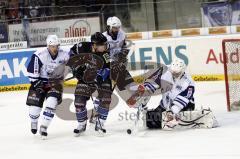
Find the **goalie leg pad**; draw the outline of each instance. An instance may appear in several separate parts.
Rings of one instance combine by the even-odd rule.
[[[183,111],[179,113],[178,118],[179,121],[177,126],[174,127],[174,129],[184,129],[201,128],[214,128],[218,126],[218,123],[213,113],[210,109],[200,109],[202,110],[188,111]],[[166,118],[167,112],[163,112],[162,117],[163,119]],[[167,124],[167,121],[163,121],[162,124],[163,126]]]

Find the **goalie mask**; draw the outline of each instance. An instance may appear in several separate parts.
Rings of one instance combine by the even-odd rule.
[[[183,60],[181,59],[175,59],[170,66],[169,69],[172,74],[174,79],[180,78],[183,73],[185,72],[186,66]]]

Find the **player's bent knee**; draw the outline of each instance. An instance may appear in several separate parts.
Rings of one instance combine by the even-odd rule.
[[[61,104],[62,100],[62,92],[54,90],[53,91],[49,91],[47,95],[47,98],[51,97],[55,97],[57,100],[57,105]]]
[[[48,97],[46,101],[46,107],[50,108],[51,109],[56,109],[56,108],[58,104],[58,99],[55,97]]]
[[[111,98],[109,97],[105,97],[107,98],[101,98],[100,101],[100,105],[103,107],[108,109],[110,106],[111,102]]]
[[[189,102],[187,106],[186,107],[181,110],[183,111],[191,111],[195,110],[195,103]]]
[[[87,100],[89,100],[89,98],[84,96],[75,95],[75,97],[74,104],[76,108],[81,107],[85,107],[86,105]]]

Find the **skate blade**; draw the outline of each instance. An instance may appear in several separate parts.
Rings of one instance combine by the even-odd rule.
[[[47,136],[41,136],[42,141],[43,140],[47,140]]]
[[[94,131],[94,135],[97,137],[102,137],[106,136],[106,133],[99,131]]]
[[[79,133],[74,133],[74,137],[78,137],[86,135],[85,134],[85,132],[81,132]]]

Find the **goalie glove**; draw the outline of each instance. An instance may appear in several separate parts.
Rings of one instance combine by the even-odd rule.
[[[180,121],[179,120],[179,116],[178,114],[174,114],[172,111],[168,111],[167,110],[166,115],[163,119],[163,120],[165,124],[163,125],[163,129],[164,127],[168,129],[172,129],[178,125]]]

